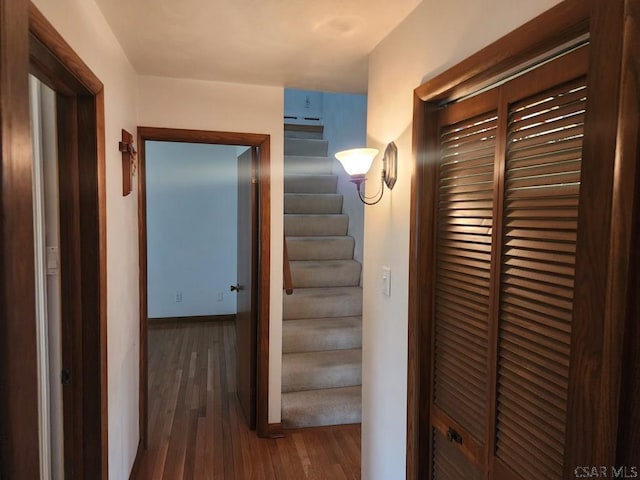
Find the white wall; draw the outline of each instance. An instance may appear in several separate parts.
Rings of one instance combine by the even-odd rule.
[[[150,141],[145,144],[145,163],[147,206],[148,314],[150,318],[236,314],[236,294],[229,292],[229,286],[236,283],[237,269],[237,158],[235,146]]]
[[[338,193],[343,194],[343,213],[349,215],[349,221],[348,234],[355,239],[354,257],[358,262],[363,262],[364,210],[364,204],[360,201],[354,184],[349,181],[349,177],[339,162],[334,156],[336,152],[347,149],[366,146],[367,95],[352,94],[324,93],[323,98],[324,138],[329,141],[328,150],[328,156],[333,159],[333,173],[339,176],[338,187]],[[368,179],[376,181],[379,177],[368,175]]]
[[[140,76],[139,80],[138,99],[138,124],[143,126],[267,134],[271,135],[271,254],[270,329],[269,394],[269,423],[277,423],[281,419],[281,362],[282,340],[282,279],[283,225],[283,88],[145,76]]]
[[[424,0],[399,26],[376,47],[369,59],[368,121],[368,145],[382,149],[389,141],[395,141],[398,148],[398,180],[393,190],[375,207],[367,207],[365,214],[363,357],[362,479],[383,480],[405,478],[408,277],[410,181],[413,167],[411,135],[412,123],[413,89],[428,79],[452,66],[555,4],[558,0],[538,0],[530,2],[507,0],[454,0],[446,2]],[[380,293],[381,271],[383,266],[391,267],[392,295],[387,298]],[[381,167],[377,161],[372,170]]]
[[[122,127],[135,134],[136,128],[136,75],[96,4],[91,0],[33,0],[37,7],[104,84],[105,108],[107,226],[107,300],[109,455],[109,477],[116,480],[128,478],[138,444],[138,365],[139,361],[137,196],[135,192],[126,197],[122,197],[122,181],[121,158],[117,145]]]
[[[349,221],[348,234],[355,238],[355,245],[354,258],[362,263],[364,218],[363,204],[359,199],[354,185],[349,181],[349,177],[334,156],[336,152],[346,149],[366,146],[367,96],[359,94],[347,94],[289,89],[285,89],[285,115],[291,114],[301,116],[316,115],[320,117],[320,122],[324,127],[323,138],[328,141],[328,157],[333,159],[333,173],[339,176],[338,187],[338,193],[343,194],[343,213],[349,215]],[[310,122],[293,121],[293,123],[308,123]]]
[[[284,94],[284,115],[288,117],[297,117],[294,119],[286,119],[294,123],[323,124],[323,92],[292,89],[285,89]],[[309,120],[311,119],[319,119],[317,120]]]

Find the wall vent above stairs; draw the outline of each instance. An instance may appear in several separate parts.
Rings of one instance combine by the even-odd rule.
[[[337,178],[332,171],[332,160],[327,158],[328,142],[322,139],[322,127],[285,125],[284,230],[295,293],[283,296],[282,418],[283,427],[290,428],[355,423],[361,422],[362,290],[360,286],[361,264],[353,259],[354,239],[347,235],[349,218],[342,213],[342,195],[337,193]]]

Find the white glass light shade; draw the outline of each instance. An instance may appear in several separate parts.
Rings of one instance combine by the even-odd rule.
[[[351,176],[358,175],[365,175],[369,170],[374,159],[378,153],[378,150],[374,148],[358,148],[354,149],[346,150],[335,153],[335,156],[341,163],[347,174]]]

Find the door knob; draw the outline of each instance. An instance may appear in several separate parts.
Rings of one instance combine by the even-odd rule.
[[[242,287],[238,284],[234,285],[231,285],[230,287],[230,291],[238,291],[242,290]]]
[[[464,443],[462,437],[457,431],[450,427],[447,432],[447,439],[451,442],[455,442],[459,444],[460,444]]]

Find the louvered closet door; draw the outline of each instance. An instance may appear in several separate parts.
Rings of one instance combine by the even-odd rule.
[[[488,389],[488,347],[492,222],[494,202],[494,171],[497,125],[496,107],[497,95],[493,92],[468,101],[454,105],[440,115],[441,124],[439,178],[434,347],[432,411],[433,439],[433,479],[482,479],[482,454],[488,415],[487,395]]]
[[[497,362],[495,453],[499,463],[515,473],[511,478],[534,478],[542,480],[559,480],[563,478],[565,429],[567,406],[569,367],[571,355],[571,330],[583,129],[586,101],[586,78],[581,78],[513,103],[509,106],[504,188],[504,198]]]
[[[564,443],[571,355],[571,330],[583,128],[586,100],[587,47],[583,47],[489,91],[443,108],[438,115],[440,124],[436,240],[434,271],[431,390],[431,476],[437,480],[562,480],[564,476]]]

